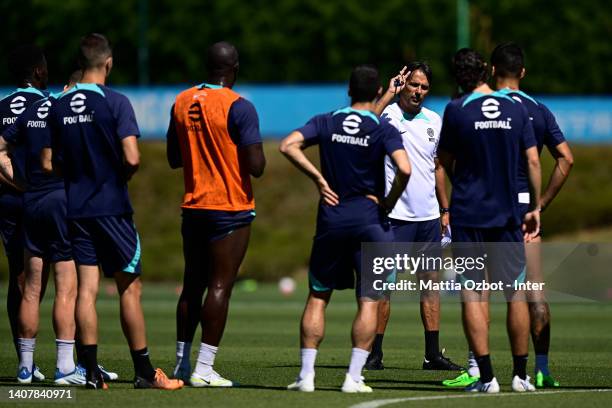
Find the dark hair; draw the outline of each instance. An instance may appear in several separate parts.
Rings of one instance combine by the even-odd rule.
[[[46,60],[43,51],[38,47],[34,45],[22,45],[15,48],[10,54],[8,58],[8,69],[12,79],[16,84],[25,81],[31,81],[34,74],[35,69],[46,67]]]
[[[456,52],[453,58],[453,71],[456,82],[462,90],[464,92],[471,92],[477,87],[479,83],[486,82],[488,77],[487,65],[481,54],[472,49],[466,48],[462,48]]]
[[[420,71],[425,75],[431,87],[432,79],[432,70],[430,66],[427,62],[421,61],[414,61],[409,63],[408,62],[407,68],[409,72]]]
[[[68,80],[68,85],[72,85],[77,83],[81,81],[83,74],[82,70],[78,69],[80,70],[77,70],[73,71]]]
[[[112,57],[112,50],[109,42],[104,35],[96,33],[92,33],[82,37],[80,45],[78,59],[79,66],[84,70],[103,66],[107,58]]]
[[[493,51],[491,55],[491,63],[495,68],[495,75],[504,78],[511,78],[509,77],[519,78],[524,67],[524,55],[522,49],[516,44],[512,42],[507,42],[498,45]]]
[[[352,104],[360,102],[369,102],[373,100],[377,97],[381,85],[379,75],[377,68],[372,65],[363,64],[356,67],[352,70],[349,82],[349,96],[350,94]]]

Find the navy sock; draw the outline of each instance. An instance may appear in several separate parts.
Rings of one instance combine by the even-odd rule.
[[[480,381],[483,383],[487,383],[492,380],[494,376],[490,358],[489,354],[482,356],[476,358],[480,372]]]
[[[536,354],[535,365],[535,372],[541,371],[543,375],[547,375],[546,376],[550,375],[548,365],[548,354]]]
[[[153,381],[155,375],[155,371],[152,366],[149,357],[148,349],[146,347],[140,350],[132,350],[130,351],[133,362],[136,375],[140,377],[144,378],[149,381]]]
[[[384,333],[380,334],[376,334],[376,336],[374,340],[371,353],[374,354],[382,354],[382,347],[383,343]]]
[[[82,350],[82,354],[83,362],[89,377],[91,377],[89,373],[94,373],[98,371],[97,356],[97,344],[92,345],[81,345]]]
[[[518,375],[521,379],[525,380],[526,378],[526,368],[528,359],[528,355],[513,355],[513,376]]]
[[[439,342],[439,331],[429,331],[425,330],[425,357],[428,361],[434,358],[440,353]]]

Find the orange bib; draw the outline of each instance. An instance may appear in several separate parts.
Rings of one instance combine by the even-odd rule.
[[[241,168],[238,155],[238,147],[231,138],[228,129],[228,117],[231,105],[241,96],[227,87],[217,89],[194,87],[184,91],[177,96],[174,108],[174,121],[183,161],[183,165],[185,192],[182,205],[183,208],[205,209],[229,211],[240,211],[254,209],[255,205],[252,190],[250,176],[247,170]]]

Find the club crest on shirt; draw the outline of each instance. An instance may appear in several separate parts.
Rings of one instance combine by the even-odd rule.
[[[435,142],[434,131],[432,128],[427,128],[427,133],[429,142]]]

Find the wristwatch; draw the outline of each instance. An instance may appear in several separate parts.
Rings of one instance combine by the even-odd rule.
[[[450,213],[448,212],[450,211],[449,208],[440,208],[440,214]]]

